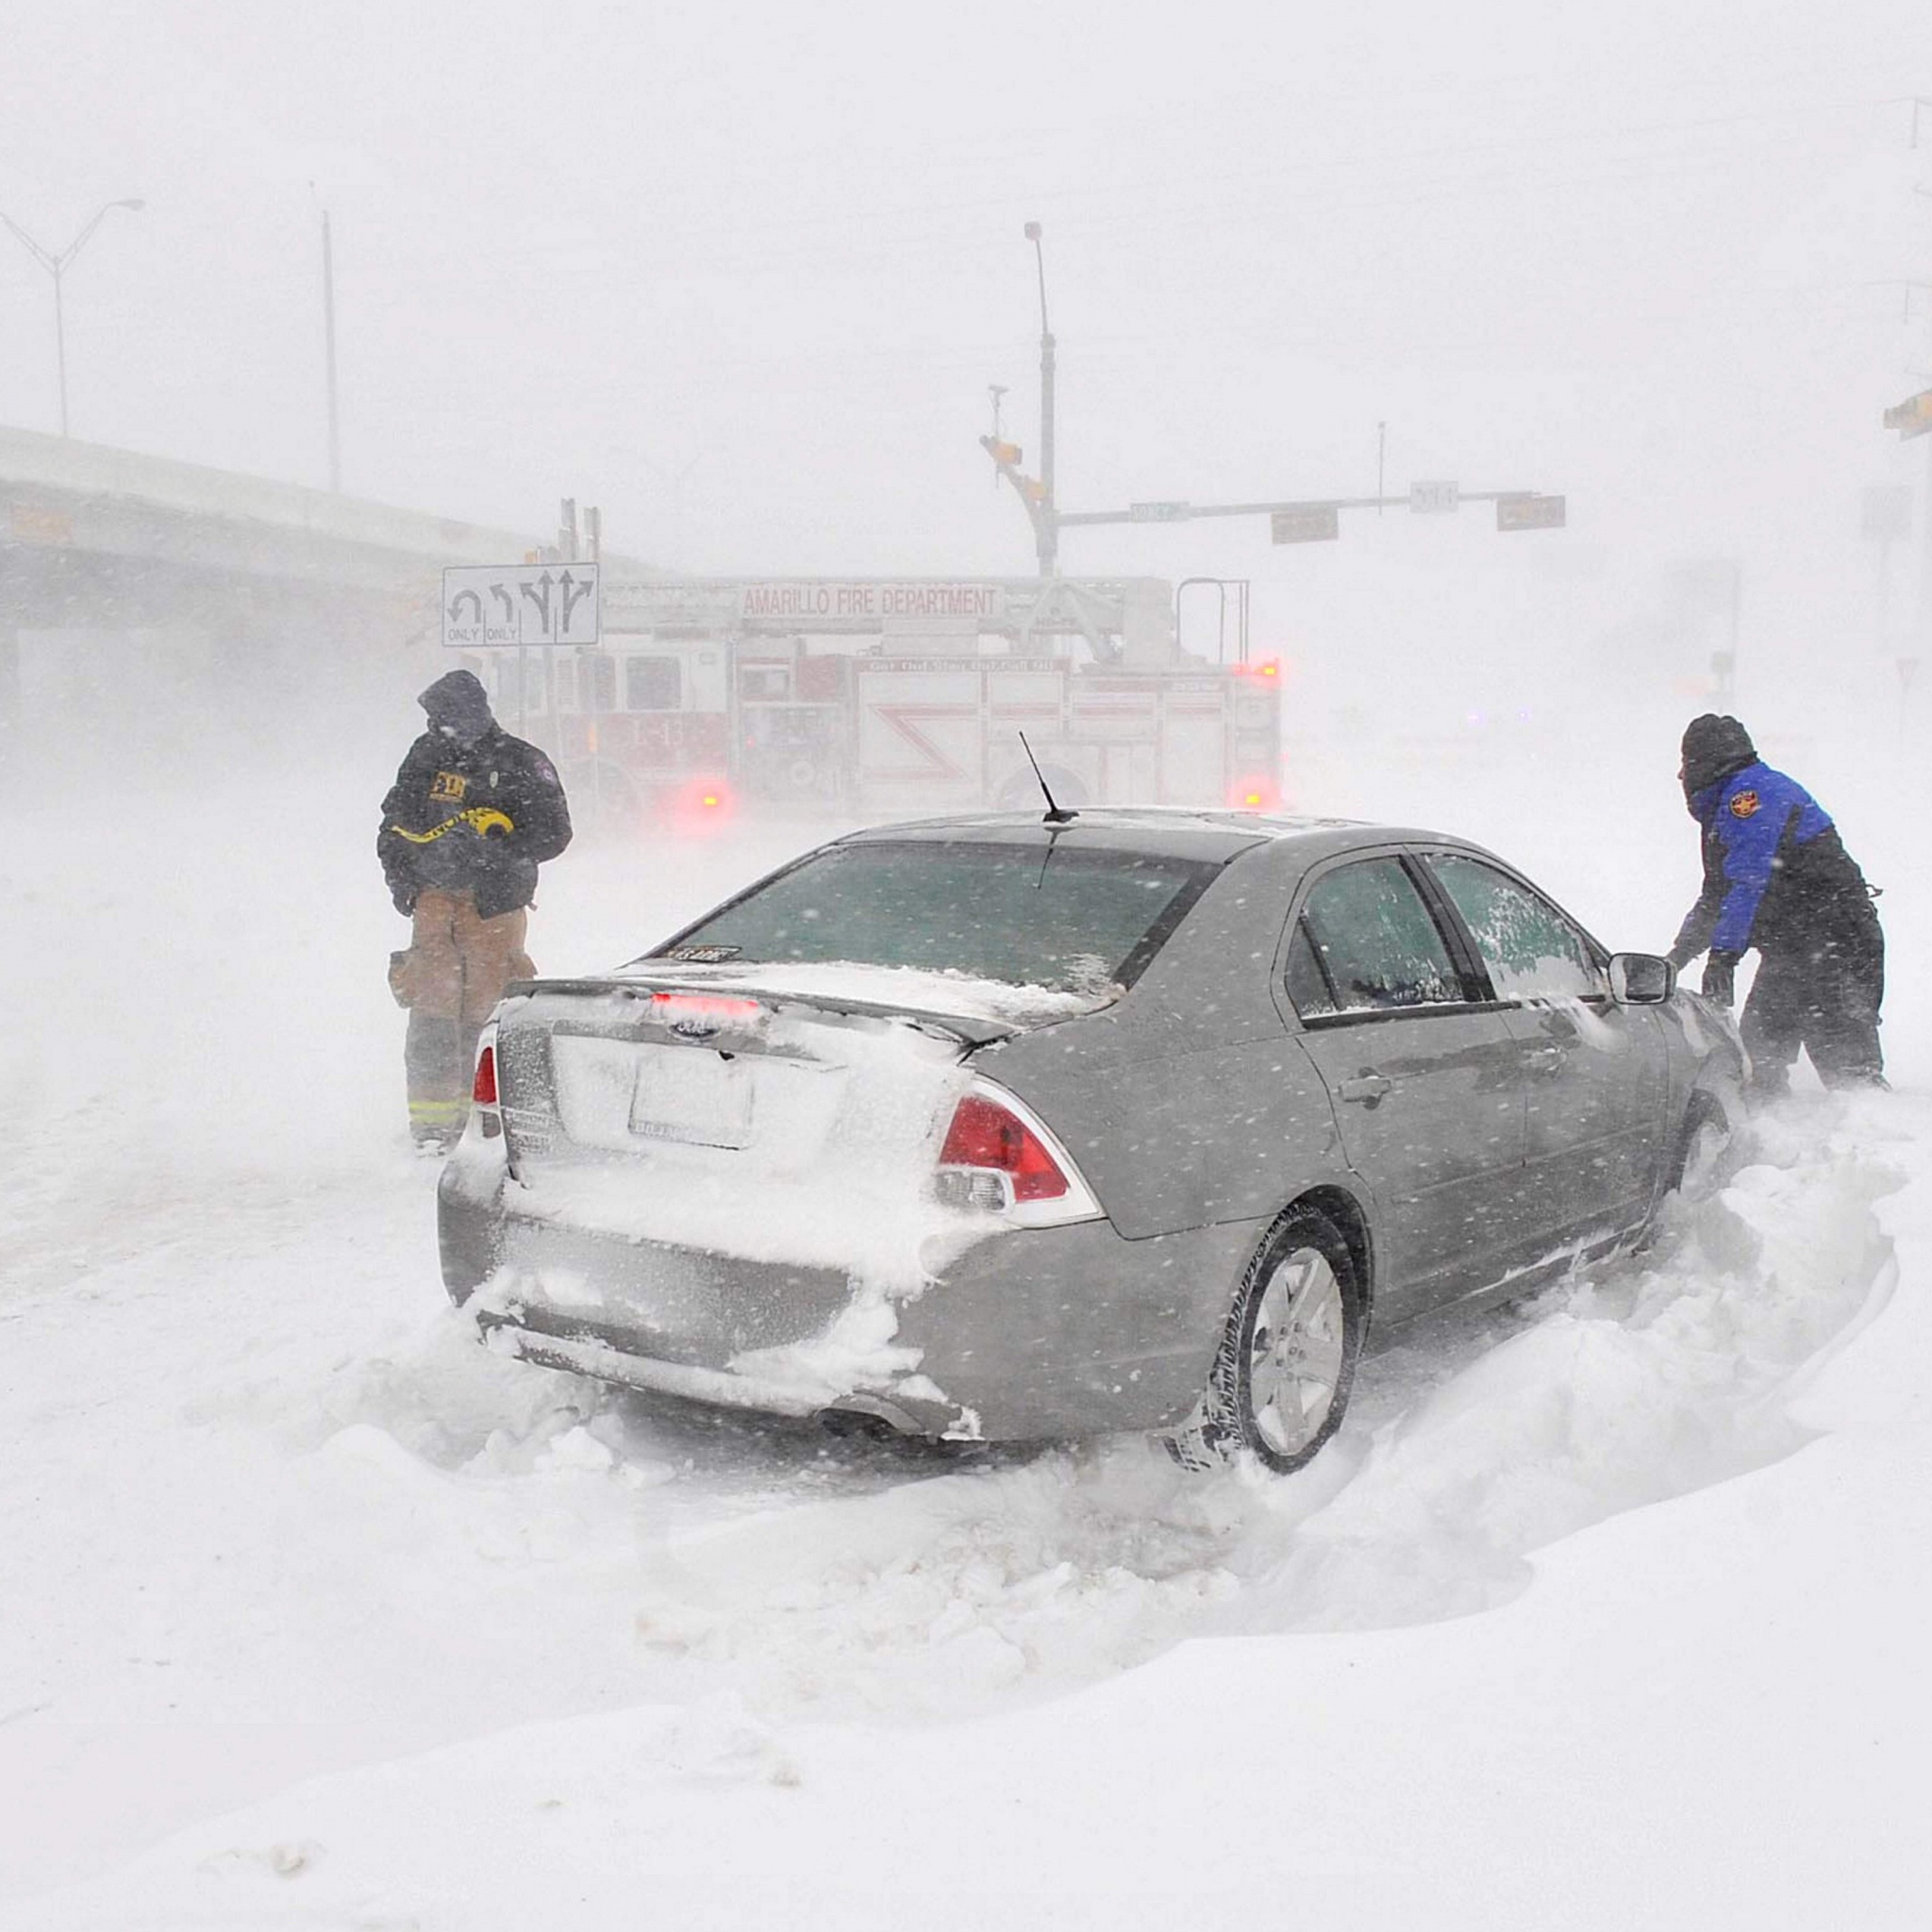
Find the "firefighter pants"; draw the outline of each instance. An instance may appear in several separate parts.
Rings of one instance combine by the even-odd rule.
[[[1877,1026],[1884,988],[1884,941],[1876,913],[1866,905],[1821,925],[1810,937],[1765,950],[1740,1027],[1753,1064],[1753,1087],[1773,1093],[1784,1091],[1800,1047],[1806,1050],[1824,1085],[1833,1088],[1874,1083],[1884,1069]]]
[[[410,1009],[405,1050],[411,1134],[420,1141],[445,1141],[458,1134],[467,1116],[478,1032],[511,979],[533,976],[535,968],[525,951],[527,913],[523,908],[486,920],[478,916],[470,893],[424,891],[413,912],[412,943],[400,967],[398,993]]]

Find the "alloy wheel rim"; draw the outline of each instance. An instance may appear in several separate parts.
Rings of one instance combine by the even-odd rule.
[[[1325,1257],[1316,1248],[1298,1248],[1283,1258],[1271,1274],[1257,1310],[1249,1355],[1249,1405],[1256,1427],[1264,1443],[1277,1456],[1292,1456],[1307,1448],[1318,1437],[1333,1407],[1341,1376],[1345,1328],[1345,1304],[1341,1283]]]

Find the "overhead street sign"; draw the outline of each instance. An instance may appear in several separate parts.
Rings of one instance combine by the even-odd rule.
[[[442,642],[446,649],[474,649],[555,645],[591,646],[601,641],[599,568],[595,563],[574,563],[451,567],[442,572]]]
[[[1567,498],[1562,495],[1532,495],[1500,496],[1496,502],[1496,527],[1499,533],[1565,527],[1567,521]]]
[[[1188,502],[1152,501],[1134,503],[1129,506],[1128,520],[1133,523],[1160,523],[1185,521],[1191,517],[1191,507]]]
[[[1459,507],[1459,485],[1455,481],[1424,481],[1411,484],[1409,493],[1409,509],[1416,513],[1447,513],[1456,511]]]
[[[1907,440],[1932,431],[1932,390],[1926,390],[1884,411],[1883,426],[1899,431],[1902,440]]]
[[[1339,508],[1332,505],[1312,505],[1285,509],[1276,509],[1271,513],[1272,540],[1276,544],[1337,540],[1340,534]]]

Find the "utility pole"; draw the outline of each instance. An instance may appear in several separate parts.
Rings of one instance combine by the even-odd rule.
[[[1016,491],[1033,526],[1039,575],[1043,582],[1057,576],[1059,517],[1055,491],[1055,375],[1056,342],[1050,327],[1044,272],[1041,225],[1028,221],[1023,232],[1035,248],[1041,311],[1041,459],[1039,477],[1024,475],[1018,467],[1023,456],[1020,448],[1000,439],[998,400],[1007,392],[1001,386],[989,385],[994,400],[994,431],[979,441],[994,461],[996,481],[1003,478]]]
[[[1735,702],[1738,662],[1741,636],[1742,558],[1735,557],[1728,560],[1728,649],[1724,655],[1723,694],[1726,702]]]
[[[1037,221],[1024,224],[1024,235],[1035,246],[1041,311],[1041,489],[1044,496],[1035,524],[1040,573],[1042,579],[1053,577],[1058,572],[1058,516],[1055,476],[1055,402],[1056,343],[1049,324],[1043,260],[1042,228]]]
[[[141,198],[125,198],[104,204],[65,249],[57,253],[42,246],[5,212],[0,210],[0,219],[52,277],[54,287],[60,435],[65,439],[69,434],[68,392],[64,338],[63,280],[66,272],[108,214],[116,208],[138,212],[146,205]]]
[[[322,236],[329,478],[329,490],[338,494],[341,491],[339,404],[331,218],[325,207],[322,212]]]

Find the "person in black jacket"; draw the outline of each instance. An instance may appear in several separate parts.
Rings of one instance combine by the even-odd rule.
[[[1684,734],[1680,775],[1688,808],[1702,828],[1704,886],[1668,957],[1680,968],[1707,949],[1703,992],[1728,1007],[1734,998],[1734,971],[1745,951],[1756,946],[1761,960],[1740,1027],[1758,1091],[1782,1092],[1802,1045],[1826,1086],[1884,1085],[1877,1026],[1884,988],[1884,941],[1870,890],[1828,815],[1801,785],[1760,760],[1749,734],[1736,718],[1707,714],[1693,720]]]
[[[477,1034],[509,980],[535,974],[524,942],[540,864],[562,853],[573,834],[565,794],[551,761],[537,748],[505,732],[493,718],[480,680],[465,669],[440,677],[419,698],[429,724],[407,755],[383,803],[377,852],[394,906],[413,920],[411,946],[391,958],[391,990],[409,1011],[406,1054],[410,1127],[419,1146],[444,1149],[461,1131],[467,1110]]]

